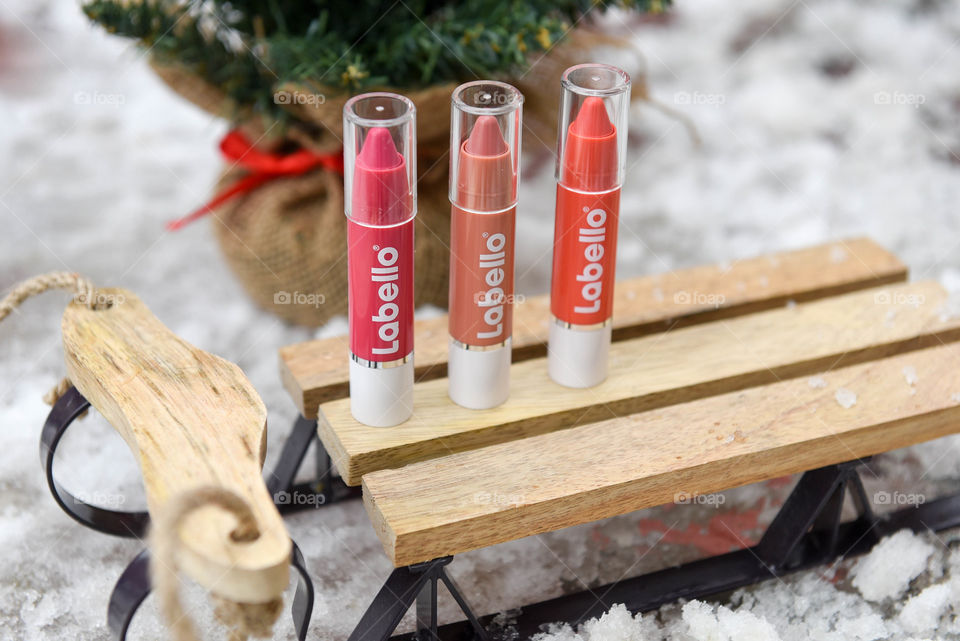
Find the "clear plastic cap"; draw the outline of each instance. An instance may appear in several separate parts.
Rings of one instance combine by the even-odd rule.
[[[572,189],[589,192],[602,192],[622,186],[625,166],[631,83],[629,75],[619,68],[603,64],[587,63],[568,68],[561,77],[562,91],[559,122],[556,177],[561,184]]]
[[[370,226],[389,226],[406,222],[416,214],[416,108],[407,97],[392,93],[378,92],[358,95],[346,101],[343,112],[344,152],[344,199],[346,216],[355,222]]]
[[[501,211],[516,205],[519,174],[519,154],[521,142],[523,94],[510,84],[489,80],[480,80],[463,84],[456,88],[452,95],[450,153],[450,202],[464,209],[483,212]]]

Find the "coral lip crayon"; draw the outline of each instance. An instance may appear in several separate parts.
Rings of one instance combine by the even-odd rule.
[[[630,86],[630,77],[621,70],[607,65],[585,64],[567,69],[562,78],[562,93],[558,147],[556,212],[551,290],[551,317],[548,347],[548,373],[554,381],[564,386],[582,388],[597,385],[607,378],[611,325],[620,193],[624,171]]]
[[[416,212],[415,164],[415,107],[406,97],[387,93],[371,93],[353,97],[344,105],[344,179],[346,216],[348,220],[348,295],[350,347],[349,382],[352,414],[359,422],[376,427],[388,427],[404,422],[413,412],[414,219]]]
[[[455,403],[471,409],[492,408],[508,398],[513,308],[515,224],[523,96],[517,89],[504,83],[482,80],[461,85],[452,95],[450,173],[451,229],[451,260],[450,264],[448,394]]]

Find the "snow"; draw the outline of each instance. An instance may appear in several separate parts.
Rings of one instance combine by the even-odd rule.
[[[855,236],[870,236],[903,258],[915,279],[937,278],[954,294],[944,319],[960,311],[960,223],[955,208],[960,199],[960,75],[960,11],[954,3],[899,0],[884,2],[762,0],[749,3],[680,0],[666,24],[613,15],[605,22],[633,38],[647,61],[651,94],[694,120],[704,144],[695,147],[680,124],[649,105],[637,104],[623,200],[618,275],[623,278],[709,263],[731,266],[744,257]],[[267,466],[272,466],[296,415],[276,372],[276,348],[314,336],[343,334],[347,323],[340,317],[318,331],[289,327],[251,305],[217,253],[207,221],[171,235],[162,225],[206,200],[221,168],[216,146],[226,127],[179,99],[152,75],[138,51],[87,24],[74,3],[51,0],[3,0],[0,14],[0,290],[36,272],[76,269],[102,284],[131,288],[179,336],[241,365],[264,399],[270,414]],[[30,303],[0,327],[0,546],[0,639],[104,641],[106,601],[115,579],[144,544],[93,533],[67,519],[49,497],[36,458],[37,438],[48,409],[38,399],[64,373],[57,320],[67,297],[53,293]],[[708,603],[671,605],[638,618],[618,608],[582,631],[557,631],[605,640],[703,641],[690,631],[690,621],[708,634],[801,641],[944,639],[960,636],[955,582],[960,576],[956,529],[934,538],[903,534],[907,557],[934,550],[901,590],[899,553],[855,574],[889,597],[868,601],[850,581],[854,559],[754,586]],[[479,612],[494,612],[697,558],[706,552],[688,539],[726,550],[740,543],[723,527],[752,513],[754,522],[735,531],[741,540],[757,539],[790,490],[790,483],[753,485],[726,492],[724,505],[671,505],[463,554],[450,569]],[[346,638],[391,569],[359,501],[292,515],[284,521],[305,554],[318,591],[310,640]],[[69,489],[144,506],[136,460],[110,426],[94,412],[64,439],[57,473]],[[869,495],[882,490],[933,497],[960,489],[959,440],[954,437],[875,457],[864,479]],[[520,193],[518,287],[523,295],[543,292],[549,279],[554,176],[526,171]],[[161,638],[155,603],[149,598],[131,629],[131,639]],[[201,589],[185,588],[205,638],[220,638]],[[524,137],[528,155],[550,155],[553,142]],[[276,639],[293,639],[289,616],[280,617]],[[444,600],[440,619],[455,619],[457,609]],[[943,587],[950,585],[951,601],[940,611]],[[960,387],[946,390],[960,403]]]
[[[902,367],[902,372],[906,381],[909,386],[915,386],[919,379],[916,370],[913,366],[909,366]]]
[[[934,552],[934,546],[908,531],[903,530],[884,539],[865,557],[859,560],[853,571],[854,577],[852,583],[868,601],[877,602],[889,599],[899,598],[907,589],[912,581],[926,569],[928,559]]]
[[[857,401],[857,397],[856,393],[846,388],[837,388],[834,396],[838,404],[845,409],[850,409],[856,405]]]
[[[779,636],[769,622],[749,612],[735,612],[724,606],[714,608],[702,602],[694,601],[683,606],[683,621],[688,625],[689,633],[698,641],[781,641]]]
[[[905,604],[899,615],[899,621],[904,628],[913,633],[926,633],[934,630],[943,614],[949,607],[951,602],[954,598],[952,586],[948,584],[943,583],[928,587],[919,594],[910,598]]]

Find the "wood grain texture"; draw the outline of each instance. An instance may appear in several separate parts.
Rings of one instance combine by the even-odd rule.
[[[230,514],[214,507],[202,508],[187,518],[180,532],[182,540],[180,566],[187,575],[215,593],[235,601],[251,603],[264,602],[281,595],[288,583],[291,542],[260,474],[266,445],[266,410],[258,394],[238,366],[192,346],[171,333],[132,292],[112,288],[101,292],[117,301],[111,308],[95,311],[75,302],[68,306],[61,321],[68,375],[75,386],[124,438],[141,466],[150,513],[156,516],[170,498],[179,492],[208,484],[227,488],[249,501],[262,534],[254,543],[234,543],[229,536],[237,524]]]
[[[448,456],[395,470],[385,470],[364,475],[364,503],[386,551],[397,567],[626,513],[695,496],[868,456],[960,431],[960,347],[956,343],[823,373],[824,387],[811,386],[805,377]],[[856,394],[856,404],[846,409],[834,397],[841,388]],[[904,377],[903,368],[914,367],[919,380],[911,386]]]
[[[567,389],[550,381],[544,358],[513,364],[511,396],[505,404],[489,410],[474,411],[457,406],[448,399],[446,379],[417,383],[414,392],[414,414],[406,423],[390,428],[372,428],[356,422],[351,415],[348,398],[323,404],[317,430],[343,479],[350,485],[359,485],[364,474],[458,452],[762,384],[960,339],[960,320],[943,313],[948,294],[935,282],[918,282],[850,294],[614,343],[610,354],[610,375],[604,383],[591,389]]]
[[[859,238],[738,261],[732,264],[703,266],[616,282],[614,308],[614,341],[663,331],[672,327],[689,325],[778,307],[790,300],[801,302],[906,280],[907,269],[896,257],[869,239]],[[285,346],[280,351],[280,374],[285,388],[304,417],[316,418],[318,404],[348,396],[347,337],[341,336]],[[548,296],[535,296],[516,306],[513,339],[513,362],[545,356],[549,302]],[[415,335],[415,359],[417,380],[424,381],[446,376],[448,317],[444,316],[416,322]]]

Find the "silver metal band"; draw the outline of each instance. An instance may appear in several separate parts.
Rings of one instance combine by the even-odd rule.
[[[612,318],[609,318],[602,322],[588,325],[582,325],[569,323],[561,320],[552,315],[551,316],[552,322],[565,329],[569,329],[577,331],[591,331],[608,327],[612,324]]]
[[[412,361],[413,351],[401,358],[390,361],[386,361],[382,362],[378,361],[373,361],[361,358],[351,352],[350,355],[351,360],[362,366],[373,369],[386,369],[400,366]]]
[[[468,351],[480,352],[497,350],[506,347],[507,343],[507,339],[494,345],[484,346],[476,346],[463,343],[451,337],[450,342],[455,346],[461,349]]]

